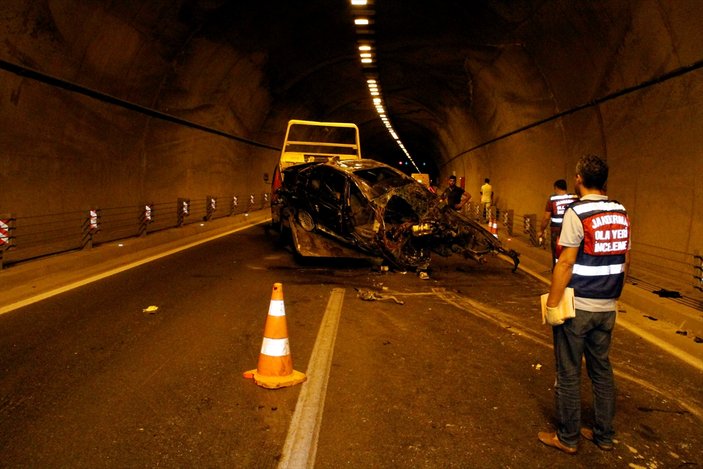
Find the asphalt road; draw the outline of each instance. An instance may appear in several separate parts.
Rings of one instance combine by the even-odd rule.
[[[577,456],[568,456],[537,442],[537,432],[553,426],[554,365],[550,329],[540,324],[536,300],[546,287],[498,258],[483,266],[455,257],[436,261],[429,281],[411,274],[378,272],[365,263],[299,262],[259,226],[135,268],[0,316],[0,467],[277,467],[288,436],[300,422],[293,416],[299,396],[324,374],[323,394],[313,401],[318,408],[311,455],[318,468],[358,467],[611,467],[654,468],[703,466],[703,378],[700,372],[653,347],[622,328],[616,330],[612,354],[618,388],[615,451],[603,452],[589,442],[582,442]],[[273,282],[283,282],[285,307],[294,368],[310,374],[307,384],[269,391],[242,377],[242,372],[256,367]],[[307,370],[333,293],[344,294],[334,335],[323,327],[320,337],[333,335],[329,370]],[[583,423],[591,423],[590,386],[583,370]],[[384,298],[363,301],[369,291]]]

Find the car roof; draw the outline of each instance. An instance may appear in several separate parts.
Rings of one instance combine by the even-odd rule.
[[[361,159],[357,160],[347,160],[331,161],[327,163],[332,165],[348,173],[352,173],[356,171],[361,170],[383,167],[388,168],[395,169],[387,165],[376,160],[368,159]]]

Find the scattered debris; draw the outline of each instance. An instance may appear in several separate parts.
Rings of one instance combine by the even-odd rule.
[[[541,369],[542,365],[543,364],[538,363],[537,364],[533,364],[532,367],[539,371]]]
[[[703,338],[697,336],[694,338],[694,342],[697,343],[703,343]]]
[[[429,274],[425,271],[421,271],[418,273],[418,277],[423,280],[427,280],[431,278],[430,277]]]
[[[658,319],[655,317],[647,315],[644,315],[642,316],[653,321],[657,321]]]
[[[666,298],[681,298],[682,296],[679,291],[667,290],[662,288],[662,289],[654,291],[652,293],[656,294],[661,297]]]
[[[676,333],[677,334],[685,336],[687,336],[687,331],[683,330],[677,330]]]
[[[644,412],[654,412],[671,413],[681,415],[688,414],[691,413],[687,410],[674,410],[658,408],[647,407],[641,406],[637,406],[637,410]]]
[[[151,305],[144,309],[143,308],[143,312],[151,314],[156,314],[154,313],[158,310],[158,306]]]
[[[403,301],[398,299],[392,295],[386,295],[371,291],[372,290],[355,288],[357,292],[357,296],[362,300],[367,301],[381,301],[386,300],[393,301],[398,304],[403,305],[404,303]]]

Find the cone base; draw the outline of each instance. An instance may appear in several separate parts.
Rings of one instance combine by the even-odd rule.
[[[289,375],[281,376],[267,376],[259,374],[257,370],[255,369],[243,373],[244,378],[253,379],[256,384],[267,389],[274,389],[291,386],[302,383],[307,379],[304,373],[294,370]]]

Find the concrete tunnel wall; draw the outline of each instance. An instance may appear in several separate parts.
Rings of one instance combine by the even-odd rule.
[[[468,189],[477,200],[484,176],[492,179],[499,207],[514,209],[516,214],[537,213],[540,218],[553,181],[564,177],[573,191],[575,163],[582,154],[595,153],[606,157],[610,167],[609,196],[622,202],[630,212],[633,224],[633,254],[636,265],[681,270],[683,256],[659,248],[692,253],[703,248],[703,73],[700,69],[559,118],[450,160],[444,171],[468,175]],[[448,142],[449,158],[474,145],[621,90],[640,84],[669,71],[701,61],[703,57],[703,5],[699,2],[632,2],[598,2],[598,16],[576,15],[564,2],[516,31],[515,45],[505,48],[487,65],[484,61],[468,62],[473,80],[473,120],[455,112],[450,114],[444,140]],[[677,277],[690,285],[692,269]],[[468,135],[468,142],[455,135]]]
[[[633,218],[635,248],[657,246],[688,252],[703,248],[702,202],[703,72],[699,69],[573,113],[492,143],[486,142],[522,127],[702,60],[703,6],[699,1],[628,0],[587,3],[553,1],[523,22],[509,6],[494,6],[515,25],[497,47],[465,54],[465,94],[441,102],[444,122],[424,126],[434,135],[442,177],[454,172],[467,177],[467,188],[476,201],[483,177],[492,178],[499,207],[540,215],[554,179],[565,177],[572,188],[574,166],[579,156],[590,151],[606,156],[611,167],[609,194],[627,205]],[[360,121],[360,106],[352,99],[349,106],[330,107],[358,80],[363,92],[363,78],[352,55],[346,62],[344,87],[333,93],[311,81],[323,77],[330,83],[340,60],[331,60],[298,81],[306,80],[304,96],[280,98],[281,88],[292,93],[303,86],[281,85],[274,92],[268,70],[275,54],[248,45],[244,39],[252,33],[244,18],[227,30],[228,38],[187,25],[174,2],[146,2],[134,8],[87,0],[49,0],[38,2],[15,0],[4,3],[0,24],[0,58],[135,103],[269,145],[280,146],[287,118]],[[0,188],[0,211],[23,216],[85,209],[91,206],[113,207],[218,195],[262,193],[269,189],[262,176],[272,170],[277,153],[160,120],[0,70]],[[271,43],[290,40],[292,34],[269,34]],[[362,140],[362,146],[373,155],[376,134],[370,144]],[[666,259],[642,258],[643,262],[666,265]],[[348,11],[339,9],[340,22],[348,21]],[[194,2],[207,9],[209,2]]]
[[[179,196],[202,200],[208,195],[261,194],[270,190],[262,175],[272,172],[278,153],[165,121],[49,85],[3,72],[0,78],[0,105],[2,188],[0,211],[22,216],[67,212],[96,207],[136,206],[148,202],[175,202]],[[195,36],[169,15],[172,9],[150,12],[143,6],[135,19],[116,15],[99,2],[12,2],[0,21],[1,41],[0,54],[3,58],[126,101],[154,109],[248,139],[257,140],[270,106],[270,96],[264,84],[261,55],[239,53],[230,46]]]

